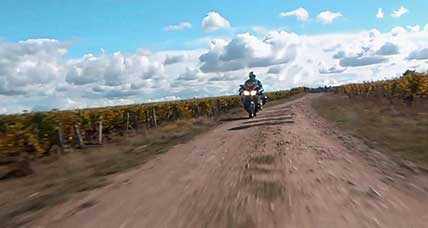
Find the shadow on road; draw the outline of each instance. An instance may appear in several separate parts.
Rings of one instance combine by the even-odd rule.
[[[234,118],[228,118],[220,119],[221,122],[229,122],[233,121],[244,120],[248,119],[248,117],[236,117]]]
[[[286,121],[272,122],[266,122],[254,124],[246,125],[235,127],[228,129],[229,131],[233,131],[247,129],[253,127],[265,126],[269,126],[280,125],[290,123],[294,123],[294,121],[290,120]]]
[[[280,121],[293,119],[293,117],[289,116],[282,117],[278,118],[273,118],[269,116],[266,116],[265,118],[244,122],[244,124],[250,124],[263,122],[276,121]]]

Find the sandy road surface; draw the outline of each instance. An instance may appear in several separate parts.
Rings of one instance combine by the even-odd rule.
[[[318,117],[310,107],[309,102],[315,95],[309,95],[300,99],[279,105],[263,111],[257,118],[251,120],[243,119],[225,122],[213,130],[197,137],[188,143],[177,146],[167,153],[139,168],[115,177],[114,184],[92,192],[83,198],[76,199],[52,209],[43,217],[28,226],[34,227],[126,228],[131,227],[243,227],[317,227],[428,227],[428,197],[424,173],[413,173],[378,154],[373,158],[372,152],[357,140],[331,129],[328,123]]]

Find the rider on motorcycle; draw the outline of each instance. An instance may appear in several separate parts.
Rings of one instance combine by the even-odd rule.
[[[249,72],[249,79],[245,81],[244,85],[240,85],[239,94],[241,97],[241,101],[243,105],[245,110],[249,113],[249,118],[254,118],[257,114],[258,111],[262,110],[263,106],[266,102],[267,98],[263,93],[263,88],[262,84],[258,79],[257,81],[256,76],[253,72]]]
[[[246,90],[247,86],[251,87],[255,87],[255,88],[257,92],[257,100],[256,105],[257,103],[256,113],[252,114],[249,115],[254,116],[255,116],[257,112],[257,110],[261,110],[263,109],[263,105],[267,102],[267,98],[263,93],[264,90],[263,89],[262,83],[258,80],[256,78],[256,74],[255,76],[254,72],[250,72],[249,75],[249,79],[245,81],[244,85],[241,85],[239,91],[239,95],[243,95],[241,94]]]
[[[260,81],[256,79],[256,74],[255,76],[254,72],[250,72],[249,75],[249,79],[245,81],[244,85],[252,83],[250,84],[256,84],[259,92],[261,94],[263,91],[263,87],[261,81]],[[243,91],[243,87],[242,85],[239,91],[241,93]]]

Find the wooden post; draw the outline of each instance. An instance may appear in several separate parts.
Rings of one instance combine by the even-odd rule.
[[[157,120],[155,108],[153,108],[152,117],[153,121],[153,125],[156,129],[158,127],[157,122]]]
[[[211,110],[211,117],[213,120],[216,114],[216,106],[213,106]]]
[[[134,112],[133,120],[134,124],[134,128],[137,132],[139,128],[139,112],[135,113]]]
[[[102,120],[101,120],[97,123],[99,123],[98,128],[98,142],[101,146],[103,143],[103,127]]]
[[[130,116],[128,111],[127,113],[126,125],[126,129],[128,132],[129,128],[129,120]]]
[[[216,106],[216,115],[218,116],[220,113],[221,109],[220,105],[220,101],[218,100],[217,99]]]
[[[74,129],[75,131],[76,137],[78,148],[82,148],[84,144],[78,125],[74,125]]]
[[[151,127],[151,123],[149,115],[149,113],[146,109],[145,113],[146,121],[146,127],[147,129]]]
[[[125,115],[122,111],[121,115],[122,123],[122,130],[125,129],[126,131],[126,126],[123,125],[126,125]]]
[[[216,110],[215,107],[212,107],[211,114],[211,119],[214,119],[216,114]]]
[[[175,110],[173,106],[171,105],[169,105],[168,108],[168,115],[167,119],[168,121],[175,120],[177,119]]]
[[[198,117],[202,116],[201,111],[201,109],[200,104],[197,104],[197,115]]]
[[[211,108],[209,109],[207,115],[208,113],[208,118],[211,119],[212,119],[213,115],[213,107],[209,107]]]
[[[61,152],[62,153],[64,149],[64,145],[65,143],[63,131],[61,127],[59,127],[57,128],[58,138],[58,144],[60,148]]]

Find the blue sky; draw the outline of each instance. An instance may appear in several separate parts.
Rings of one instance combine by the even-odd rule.
[[[236,94],[238,86],[246,79],[249,71],[254,71],[262,81],[266,90],[277,90],[303,86],[313,87],[376,80],[396,77],[407,70],[428,71],[428,1],[368,0],[353,1],[313,0],[290,1],[282,0],[225,0],[193,1],[159,0],[155,1],[117,0],[26,0],[0,0],[0,114],[21,112],[25,110],[49,110],[53,108],[66,109],[201,97]]]
[[[36,0],[29,1],[3,0],[0,3],[0,38],[9,41],[16,41],[42,37],[71,42],[70,56],[79,56],[85,53],[97,52],[102,48],[110,52],[120,51],[129,52],[142,48],[153,50],[160,50],[189,48],[188,42],[207,34],[201,29],[200,22],[207,12],[214,10],[219,12],[231,22],[233,27],[244,29],[253,26],[263,26],[269,28],[283,28],[301,34],[329,33],[340,32],[353,32],[365,29],[377,28],[381,31],[389,30],[393,27],[412,24],[427,20],[426,11],[428,7],[428,1],[421,0],[407,1],[382,0],[374,2],[369,0],[352,1],[326,0],[321,1],[313,0],[294,1],[278,0],[256,0],[252,1],[244,0],[208,0],[204,1],[148,0],[143,1],[131,0]],[[327,26],[318,24],[312,19],[303,24],[293,18],[282,18],[278,16],[280,12],[292,10],[299,7],[303,7],[313,16],[324,10],[339,11],[345,16],[333,24]],[[380,6],[387,12],[391,12],[404,4],[412,12],[399,19],[388,17],[381,21],[374,16]],[[168,25],[177,23],[181,21],[187,21],[193,24],[192,28],[184,32],[166,32],[163,28]]]

